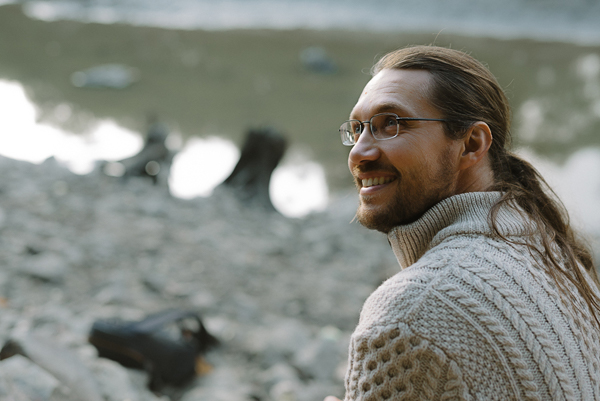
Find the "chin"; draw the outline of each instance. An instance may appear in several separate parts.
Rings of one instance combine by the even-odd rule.
[[[438,199],[432,200],[428,202],[421,202],[417,199],[410,203],[410,208],[409,205],[401,201],[402,197],[396,197],[394,202],[388,205],[384,205],[376,206],[365,202],[361,199],[360,204],[356,213],[356,217],[360,224],[369,229],[376,230],[386,234],[396,227],[413,223],[417,220],[432,206],[437,203]]]
[[[383,211],[379,211],[371,210],[362,205],[358,209],[356,215],[357,219],[361,225],[369,229],[376,230],[381,232],[387,234],[395,227],[401,224],[394,219],[390,219],[390,214]]]

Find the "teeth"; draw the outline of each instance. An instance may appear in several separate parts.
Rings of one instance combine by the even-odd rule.
[[[362,186],[365,187],[369,187],[377,185],[381,185],[386,184],[392,181],[393,177],[377,177],[375,178],[363,179],[362,182]]]

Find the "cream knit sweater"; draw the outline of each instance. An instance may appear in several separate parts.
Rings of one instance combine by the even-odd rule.
[[[600,342],[598,330],[591,324],[591,316],[583,305],[581,313],[562,299],[553,282],[536,263],[536,259],[524,246],[513,246],[493,235],[488,223],[489,209],[499,198],[499,193],[468,193],[446,199],[431,209],[415,223],[394,229],[389,235],[389,240],[403,270],[382,284],[367,300],[362,310],[359,323],[351,339],[345,401],[414,400],[600,400]],[[517,240],[527,230],[526,219],[506,206],[498,215],[498,224],[502,233]]]

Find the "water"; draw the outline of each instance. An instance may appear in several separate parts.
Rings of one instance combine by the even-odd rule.
[[[143,140],[139,134],[122,127],[109,120],[98,121],[93,129],[84,135],[69,134],[53,126],[36,121],[35,105],[28,99],[23,88],[19,83],[0,80],[0,110],[10,110],[10,113],[1,113],[3,130],[0,136],[0,155],[39,164],[48,158],[53,157],[76,174],[89,174],[95,167],[97,162],[102,160],[115,161],[134,155],[142,148]],[[175,133],[168,138],[168,144],[178,152],[174,159],[169,184],[172,194],[180,198],[207,197],[211,195],[214,188],[230,175],[239,157],[239,151],[233,142],[219,137],[193,138],[181,148],[181,138]],[[274,206],[282,213],[290,217],[302,217],[308,213],[325,209],[327,202],[327,187],[323,168],[317,163],[304,159],[301,154],[296,154],[273,172],[270,195]],[[64,105],[57,110],[65,120],[73,112]]]
[[[518,148],[547,175],[583,229],[600,235],[600,212],[595,210],[600,198],[599,156],[600,88],[600,3],[595,1],[435,1],[249,1],[128,1],[91,0],[83,1],[22,1],[25,17],[15,5],[0,7],[0,98],[3,125],[0,134],[0,153],[36,162],[53,155],[81,175],[89,170],[96,160],[115,160],[135,153],[141,145],[141,121],[148,110],[155,110],[172,127],[172,144],[182,147],[173,167],[171,190],[179,197],[207,196],[229,174],[238,156],[243,131],[249,127],[268,123],[281,129],[293,143],[283,163],[273,174],[271,193],[275,204],[286,215],[298,217],[325,207],[329,194],[352,187],[345,163],[347,152],[335,134],[369,77],[366,72],[378,55],[407,44],[432,43],[466,50],[489,65],[510,96],[514,117],[513,130]],[[69,79],[77,71],[108,62],[134,67],[142,74],[139,82],[124,90],[88,90],[74,87]],[[321,47],[336,64],[338,73],[325,76],[304,71],[298,56],[309,46]],[[231,30],[251,27],[250,31]]]
[[[249,28],[293,29],[342,29],[384,31],[427,32],[441,30],[453,33],[502,38],[528,38],[593,43],[600,43],[600,2],[593,0],[546,0],[542,1],[510,0],[500,1],[486,0],[369,0],[226,0],[222,1],[208,0],[117,0],[57,0],[53,1],[25,1],[27,15],[45,20],[69,19],[105,23],[122,23],[178,29],[211,29],[215,30]]]

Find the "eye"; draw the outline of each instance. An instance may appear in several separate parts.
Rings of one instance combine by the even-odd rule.
[[[397,135],[398,131],[398,122],[396,114],[380,114],[373,117],[371,121],[371,125],[372,131],[376,138],[385,139],[393,137]]]
[[[356,120],[352,120],[349,122],[350,126],[350,132],[354,134],[360,134],[361,132],[361,127],[362,123],[360,121]]]
[[[384,125],[384,127],[395,127],[398,125],[398,121],[396,117],[394,116],[385,116]]]

